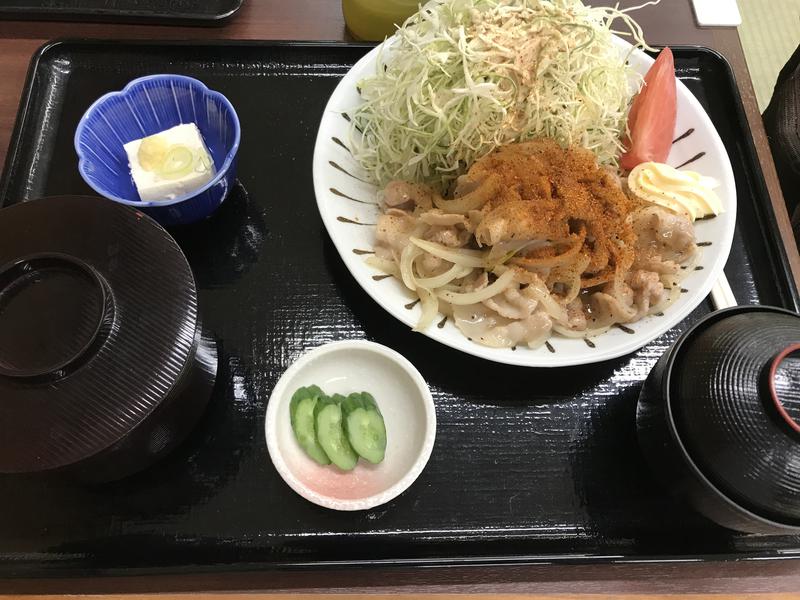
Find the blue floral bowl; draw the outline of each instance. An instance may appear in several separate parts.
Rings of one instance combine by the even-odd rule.
[[[76,130],[74,143],[79,159],[79,172],[88,185],[101,195],[114,201],[141,209],[164,225],[187,224],[201,220],[212,214],[224,200],[236,179],[236,158],[241,136],[240,124],[234,108],[222,94],[208,89],[201,81],[185,76],[163,74],[143,77],[132,81],[121,91],[106,94],[93,103],[81,119]],[[215,165],[216,175],[211,181],[193,192],[165,201],[141,201],[132,178],[123,144],[167,129],[180,124],[194,122],[202,134]]]

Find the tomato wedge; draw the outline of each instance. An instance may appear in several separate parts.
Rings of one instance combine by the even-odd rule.
[[[635,98],[631,107],[628,120],[629,136],[625,144],[627,149],[621,158],[622,169],[629,170],[641,163],[650,161],[664,163],[668,156],[672,143],[677,115],[676,84],[673,55],[669,48],[664,48],[645,76],[643,88]]]

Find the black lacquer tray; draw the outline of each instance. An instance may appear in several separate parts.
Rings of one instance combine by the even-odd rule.
[[[95,21],[175,25],[222,25],[238,11],[244,0],[6,0],[0,4],[0,19],[33,20]]]
[[[78,119],[92,100],[140,75],[168,71],[196,76],[226,95],[238,109],[243,130],[239,169],[240,185],[215,216],[200,225],[172,230],[195,270],[202,313],[219,343],[221,365],[216,389],[202,423],[177,451],[147,471],[115,484],[89,487],[17,477],[0,478],[0,576],[13,577],[220,571],[271,567],[370,564],[451,564],[787,557],[800,555],[800,538],[738,534],[719,527],[674,501],[652,478],[636,444],[633,415],[641,383],[659,356],[680,332],[712,309],[708,300],[677,328],[630,356],[590,366],[548,370],[502,366],[459,353],[411,331],[382,311],[352,279],[328,238],[317,211],[311,179],[313,145],[322,110],[333,87],[369,46],[290,43],[211,44],[78,42],[48,44],[33,60],[0,191],[8,203],[49,195],[92,193],[79,176],[72,141]],[[429,381],[437,405],[438,434],[431,461],[414,486],[389,504],[367,512],[338,514],[300,499],[279,477],[267,457],[263,423],[267,401],[278,376],[307,349],[327,341],[363,337],[386,344],[407,356]],[[739,199],[739,222],[727,273],[739,301],[796,308],[798,301],[730,69],[720,55],[700,48],[675,48],[677,72],[709,112],[731,156]]]

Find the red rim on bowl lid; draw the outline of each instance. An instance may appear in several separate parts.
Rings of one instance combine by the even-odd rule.
[[[796,432],[800,434],[800,393],[795,380],[800,380],[800,343],[795,343],[787,347],[776,355],[769,365],[767,383],[770,396],[779,415],[788,426]],[[786,398],[793,391],[795,395],[796,406],[787,406]],[[797,416],[793,415],[790,411],[795,412]],[[795,359],[792,355],[797,355]]]

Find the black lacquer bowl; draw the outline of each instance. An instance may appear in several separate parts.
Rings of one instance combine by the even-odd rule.
[[[41,473],[62,472],[89,481],[106,481],[120,478],[144,468],[178,444],[195,424],[209,399],[217,371],[216,344],[202,333],[194,278],[184,254],[168,233],[143,213],[100,198],[62,196],[22,203],[0,211],[0,468],[0,473]]]
[[[800,532],[800,315],[782,309],[762,306],[745,306],[718,311],[709,315],[684,334],[658,361],[645,383],[637,408],[637,431],[640,445],[656,474],[673,492],[689,501],[697,510],[723,526],[747,532],[762,533]]]

